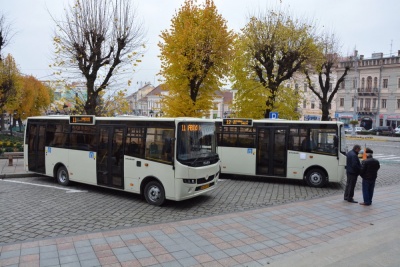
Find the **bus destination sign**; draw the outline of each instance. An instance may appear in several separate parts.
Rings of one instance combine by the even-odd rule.
[[[69,122],[70,124],[87,125],[94,125],[95,123],[95,117],[92,115],[71,115],[70,118]]]
[[[224,126],[251,126],[253,125],[253,121],[252,119],[234,118],[224,118],[222,124]]]

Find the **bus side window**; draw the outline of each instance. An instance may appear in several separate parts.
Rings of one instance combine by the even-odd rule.
[[[160,154],[159,153],[158,145],[156,143],[152,142],[149,147],[149,151],[150,157],[154,157],[158,155],[156,154]]]

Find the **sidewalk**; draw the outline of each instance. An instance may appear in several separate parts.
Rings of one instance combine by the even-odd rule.
[[[0,161],[0,178],[24,177],[32,176],[36,175],[34,173],[28,172],[24,170],[24,159],[22,158],[14,158],[13,161],[13,165],[9,167],[9,160],[5,158],[1,158]]]
[[[343,201],[342,195],[309,200],[243,212],[169,223],[69,236],[65,236],[28,242],[0,245],[0,266],[400,266],[400,193],[400,185],[376,188],[373,205],[368,207]],[[356,190],[355,199],[362,200],[361,192]],[[9,170],[0,159],[2,171]],[[19,171],[21,158],[14,169]]]

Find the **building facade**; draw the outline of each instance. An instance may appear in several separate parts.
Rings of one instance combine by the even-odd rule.
[[[400,124],[400,50],[396,56],[384,57],[383,53],[374,53],[371,58],[366,58],[362,55],[358,56],[357,51],[355,51],[354,56],[343,59],[339,64],[337,70],[337,76],[341,75],[344,71],[346,66],[350,67],[348,74],[337,95],[335,117],[348,124],[350,120],[358,120],[360,126],[369,129],[378,126],[390,126],[395,127]]]

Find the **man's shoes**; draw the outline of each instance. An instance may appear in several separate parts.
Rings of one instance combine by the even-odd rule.
[[[348,200],[348,202],[353,203],[359,203],[353,199],[350,200]]]
[[[359,205],[368,206],[372,204],[368,204],[363,202],[358,204],[361,204]]]
[[[344,197],[344,201],[347,201],[349,199],[345,198]]]

